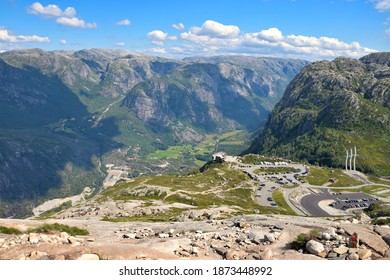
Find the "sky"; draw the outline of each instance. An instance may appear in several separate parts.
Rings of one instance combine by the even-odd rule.
[[[357,58],[377,51],[389,51],[390,43],[390,0],[195,0],[159,0],[127,1],[112,0],[106,1],[94,0],[70,1],[56,0],[43,1],[11,0],[0,0],[0,52],[16,49],[35,48],[47,50],[75,50],[95,48],[121,49],[163,57],[180,58],[190,56],[206,56],[230,54],[289,57],[309,60],[332,59],[338,56]]]

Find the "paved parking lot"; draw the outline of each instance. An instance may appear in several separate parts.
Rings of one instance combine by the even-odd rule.
[[[334,200],[335,204],[331,206],[339,210],[356,209],[362,209],[366,208],[371,204],[377,201],[377,199],[365,193],[360,192],[348,193],[332,193],[326,188],[319,188],[317,194],[312,194],[305,196],[301,199],[301,203],[302,207],[306,209],[311,215],[316,216],[328,216],[330,215],[319,206],[319,202],[325,200]],[[366,204],[365,206],[362,204]]]
[[[272,195],[275,190],[282,186],[289,186],[298,185],[302,183],[299,179],[299,176],[304,176],[308,173],[304,165],[296,164],[288,164],[283,166],[270,164],[264,165],[242,165],[237,167],[247,173],[251,178],[259,183],[259,186],[255,193],[256,199],[258,204],[264,206],[277,206],[272,199]],[[291,167],[296,169],[296,172],[270,173],[263,173],[255,174],[254,170],[262,168],[277,168],[279,167]]]
[[[330,192],[328,188],[317,187],[303,182],[300,178],[307,176],[309,170],[305,165],[297,164],[286,164],[282,167],[291,167],[297,170],[293,172],[273,173],[263,173],[255,174],[254,170],[264,167],[270,169],[280,167],[280,165],[267,164],[265,165],[242,165],[235,167],[246,173],[259,184],[255,193],[257,204],[265,206],[277,206],[272,199],[273,192],[279,188],[285,186],[289,186],[298,185],[302,188],[312,193],[302,197],[299,202],[300,206],[295,207],[288,197],[289,189],[284,189],[286,201],[297,213],[302,212],[302,214],[309,214],[313,216],[330,216],[334,214],[326,212],[320,205],[320,201],[329,201],[330,206],[339,212],[347,214],[349,209],[362,209],[367,208],[371,204],[378,201],[378,199],[363,192],[352,192],[334,193]]]

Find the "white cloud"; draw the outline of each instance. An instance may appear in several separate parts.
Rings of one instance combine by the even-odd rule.
[[[178,30],[183,30],[185,27],[183,23],[179,23],[177,24],[172,24],[172,27]]]
[[[390,10],[390,0],[372,0],[370,1],[375,3],[375,8],[381,12],[387,11]]]
[[[283,37],[282,32],[277,28],[268,28],[270,29],[260,31],[257,35],[260,39],[261,38],[265,40],[272,41],[277,41],[282,39]]]
[[[59,6],[52,4],[45,6],[38,2],[36,2],[27,8],[27,12],[31,14],[48,16],[49,17],[62,17],[60,16],[69,17],[74,17],[76,14],[76,10],[72,7],[70,7],[66,8],[63,12],[62,10]]]
[[[58,42],[62,45],[66,45],[67,43],[68,42],[64,39],[63,39]]]
[[[83,20],[76,17],[69,18],[65,17],[59,17],[61,18],[57,18],[56,22],[59,24],[72,27],[81,28],[96,28],[97,26],[95,22],[91,23],[87,23]]]
[[[163,31],[159,30],[156,30],[152,31],[147,34],[147,38],[151,40],[159,41],[163,41],[167,39],[168,33],[164,33]]]
[[[390,37],[390,28],[385,31],[385,33],[388,34],[386,35]]]
[[[54,4],[50,4],[44,7],[40,2],[36,2],[27,8],[27,12],[31,14],[40,15],[47,17],[55,17],[57,23],[62,25],[80,28],[96,28],[97,26],[95,22],[91,23],[87,23],[83,20],[77,17],[76,16],[76,10],[72,7],[67,7],[64,11],[58,6]]]
[[[126,19],[119,21],[114,24],[118,25],[127,26],[131,24],[130,20],[129,19]]]
[[[165,49],[163,48],[153,48],[149,49],[149,52],[157,54],[165,54],[167,53]]]
[[[224,25],[220,23],[211,20],[207,20],[203,23],[202,27],[192,27],[188,33],[182,33],[184,34],[188,34],[189,37],[192,34],[199,36],[205,36],[213,38],[234,38],[238,36],[240,32],[240,31],[239,27],[232,25]]]
[[[226,53],[284,56],[304,58],[309,60],[322,59],[330,59],[338,56],[359,57],[376,51],[376,50],[364,47],[357,42],[347,43],[336,38],[326,37],[318,37],[299,35],[284,35],[281,30],[275,27],[252,33],[240,33],[239,27],[229,25],[225,25],[212,21],[207,21],[200,27],[191,27],[189,32],[183,32],[180,37],[184,43],[182,46],[175,46],[183,48],[183,52],[198,55],[206,54],[206,55]]]
[[[126,45],[124,42],[118,42],[114,45],[119,46],[121,46],[122,47]]]
[[[160,30],[155,30],[148,33],[147,34],[147,38],[154,44],[159,46],[163,46],[164,45],[164,41],[169,40],[173,41],[177,41],[178,40],[177,36],[168,36],[168,33],[166,33]]]
[[[50,41],[48,37],[42,37],[35,35],[27,36],[23,35],[19,35],[17,36],[13,35],[6,29],[0,29],[0,41],[14,43],[34,42],[41,43],[50,43]]]

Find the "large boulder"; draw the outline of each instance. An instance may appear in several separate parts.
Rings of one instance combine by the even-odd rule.
[[[306,250],[310,253],[316,255],[317,255],[324,251],[325,249],[322,243],[318,242],[314,240],[311,240],[306,243]]]

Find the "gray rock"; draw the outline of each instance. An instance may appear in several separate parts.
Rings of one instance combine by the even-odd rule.
[[[135,239],[137,235],[138,234],[132,233],[125,233],[127,234],[123,234],[122,237],[125,239]]]
[[[224,248],[219,247],[211,245],[213,246],[211,246],[215,251],[215,252],[224,258],[226,257],[227,250]]]
[[[336,229],[332,227],[328,228],[325,232],[324,230],[324,233],[328,233],[331,237],[332,236],[336,235]]]
[[[385,241],[388,246],[390,246],[390,234],[388,234],[382,237],[384,241]]]
[[[327,258],[328,258],[332,259],[337,257],[339,255],[337,253],[330,251],[327,256]]]
[[[198,247],[194,247],[194,245],[191,249],[191,253],[194,254],[198,255],[199,253],[199,248]]]
[[[259,243],[265,240],[265,235],[269,233],[261,231],[260,231],[252,231],[248,233],[248,237],[251,241],[255,243]]]
[[[169,238],[169,234],[167,233],[160,233],[159,236],[159,238]]]
[[[325,232],[323,234],[322,232],[321,239],[324,240],[330,240],[331,239],[331,235],[329,233]]]
[[[265,237],[264,235],[266,241],[268,241],[272,243],[275,242],[276,239],[275,238],[273,234],[269,233],[267,233],[266,235],[265,233]]]
[[[333,248],[333,250],[334,252],[340,255],[342,255],[347,254],[347,253],[349,249],[350,248],[343,246],[339,246],[341,247]]]
[[[60,234],[60,238],[65,239],[67,239],[69,236],[70,235],[66,232],[61,232]]]
[[[30,233],[28,239],[28,240],[30,243],[31,244],[37,244],[39,242],[40,238],[39,234],[35,233]]]
[[[266,248],[260,255],[260,259],[263,260],[272,260],[274,255],[273,256],[273,252],[271,248]]]
[[[36,251],[32,251],[29,255],[29,259],[32,260],[48,260],[49,258],[48,259],[48,254],[45,252]]]
[[[325,249],[322,243],[318,242],[314,240],[311,240],[306,243],[306,250],[310,253],[316,255],[317,255],[325,250]]]
[[[359,260],[359,258],[358,254],[354,253],[352,253],[348,255],[346,259],[349,260]]]
[[[77,260],[98,260],[100,259],[98,255],[94,254],[84,254],[80,256]]]
[[[356,255],[359,251],[359,249],[357,248],[349,248],[348,252],[349,254],[356,253]]]
[[[368,249],[362,249],[361,251],[360,249],[358,255],[360,260],[365,260],[370,259],[371,255],[372,255],[372,251]]]

